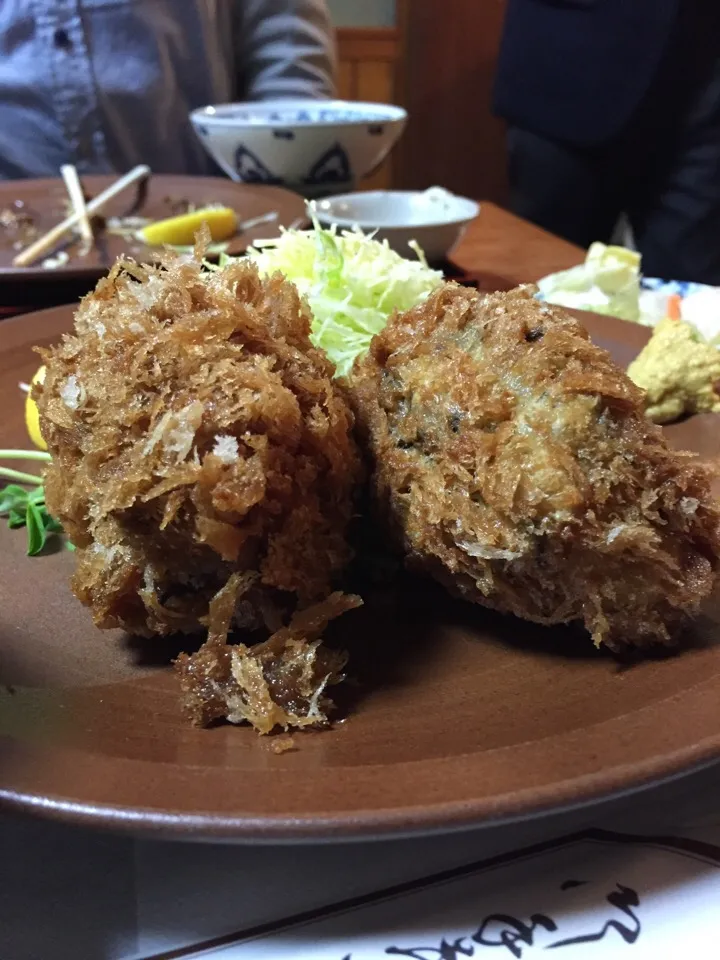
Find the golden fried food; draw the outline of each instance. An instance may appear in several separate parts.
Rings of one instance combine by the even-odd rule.
[[[375,497],[412,566],[426,571],[466,598],[546,625],[582,620],[594,639],[614,649],[672,642],[687,613],[692,613],[716,582],[720,549],[720,513],[711,496],[709,471],[692,455],[669,451],[660,429],[644,418],[642,393],[568,313],[536,302],[529,287],[485,297],[455,285],[445,285],[421,306],[394,317],[353,372],[352,386],[357,417],[373,457]]]
[[[341,681],[347,658],[344,652],[321,646],[320,637],[328,622],[348,610],[358,607],[362,601],[356,596],[336,592],[323,601],[295,614],[287,627],[280,629],[265,642],[249,647],[243,644],[227,645],[221,637],[211,636],[195,654],[179,656],[175,666],[181,681],[186,715],[195,725],[203,726],[221,718],[234,723],[249,721],[260,733],[268,733],[277,728],[313,726],[323,725],[333,704],[325,694],[327,688]],[[230,586],[230,594],[242,587],[240,576]]]
[[[295,288],[278,275],[262,280],[253,264],[239,261],[216,273],[201,269],[201,248],[190,262],[168,254],[161,267],[142,267],[131,261],[120,262],[79,306],[74,332],[53,349],[41,352],[48,368],[44,385],[36,387],[43,434],[52,457],[46,477],[47,506],[77,546],[77,566],[72,586],[100,628],[122,627],[141,636],[207,629],[217,643],[234,627],[278,629],[294,609],[325,598],[350,556],[345,535],[361,470],[353,435],[353,416],[327,359],[309,343],[310,317]],[[234,592],[231,609],[222,600]]]

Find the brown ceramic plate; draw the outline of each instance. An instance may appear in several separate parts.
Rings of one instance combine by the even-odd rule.
[[[224,726],[202,731],[186,725],[179,714],[177,684],[167,665],[172,649],[165,641],[141,642],[95,630],[86,611],[71,597],[67,583],[74,560],[68,551],[30,560],[24,556],[25,534],[1,526],[0,539],[0,802],[3,807],[71,821],[164,836],[229,839],[324,839],[452,829],[593,800],[677,774],[720,756],[720,604],[711,604],[697,625],[692,644],[681,655],[627,666],[594,649],[586,637],[567,630],[545,630],[450,599],[432,585],[418,583],[378,598],[337,624],[339,637],[351,647],[354,685],[346,721],[327,732],[299,735],[297,750],[277,755],[250,729]],[[60,308],[0,323],[0,446],[26,443],[18,381],[30,377],[37,364],[30,345],[50,343],[71,325],[71,308]],[[720,421],[710,416],[691,420],[671,430],[672,442],[715,456],[720,450]],[[588,318],[595,333],[623,362],[633,355],[648,333],[617,321]]]
[[[278,235],[280,227],[305,219],[305,201],[299,195],[278,187],[237,183],[227,178],[178,175],[151,175],[145,192],[140,194],[138,186],[133,186],[117,197],[101,212],[103,216],[121,216],[130,212],[137,200],[140,204],[133,214],[154,220],[166,218],[183,211],[179,208],[189,203],[197,207],[219,204],[233,208],[241,220],[248,220],[272,211],[277,211],[278,219],[247,230],[229,241],[228,253],[240,253],[255,240]],[[78,256],[78,244],[71,241],[66,248],[70,258],[67,263],[54,269],[43,268],[40,261],[27,268],[13,267],[12,261],[17,252],[7,231],[0,229],[0,282],[18,281],[50,283],[79,278],[94,281],[106,272],[119,255],[129,253],[140,259],[151,257],[154,249],[122,237],[102,233],[94,249],[85,257]],[[32,216],[39,237],[67,216],[67,193],[62,179],[38,179],[0,182],[0,211],[19,201]],[[96,196],[117,180],[116,176],[86,176],[81,178],[86,195]]]

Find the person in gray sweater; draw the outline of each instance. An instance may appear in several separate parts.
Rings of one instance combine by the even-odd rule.
[[[324,0],[31,0],[4,0],[0,5],[0,179],[56,176],[62,163],[73,163],[81,174],[121,172],[142,161],[159,173],[209,174],[218,171],[194,134],[188,119],[189,111],[199,106],[230,101],[333,96],[334,90],[335,54],[329,15]]]

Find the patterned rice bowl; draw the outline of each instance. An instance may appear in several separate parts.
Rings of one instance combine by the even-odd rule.
[[[191,112],[190,119],[197,135],[211,156],[232,179],[252,183],[284,186],[310,198],[352,190],[359,179],[369,174],[381,164],[399,139],[407,119],[406,111],[397,106],[353,101],[297,99],[252,103],[236,103],[201,107]]]

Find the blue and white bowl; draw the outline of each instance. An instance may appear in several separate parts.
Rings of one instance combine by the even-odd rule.
[[[190,119],[199,138],[210,154],[232,179],[251,183],[281,185],[294,190],[309,198],[352,190],[359,179],[369,174],[382,163],[401,135],[407,119],[406,111],[396,106],[352,101],[296,99],[251,103],[236,103],[202,107],[191,112]]]

